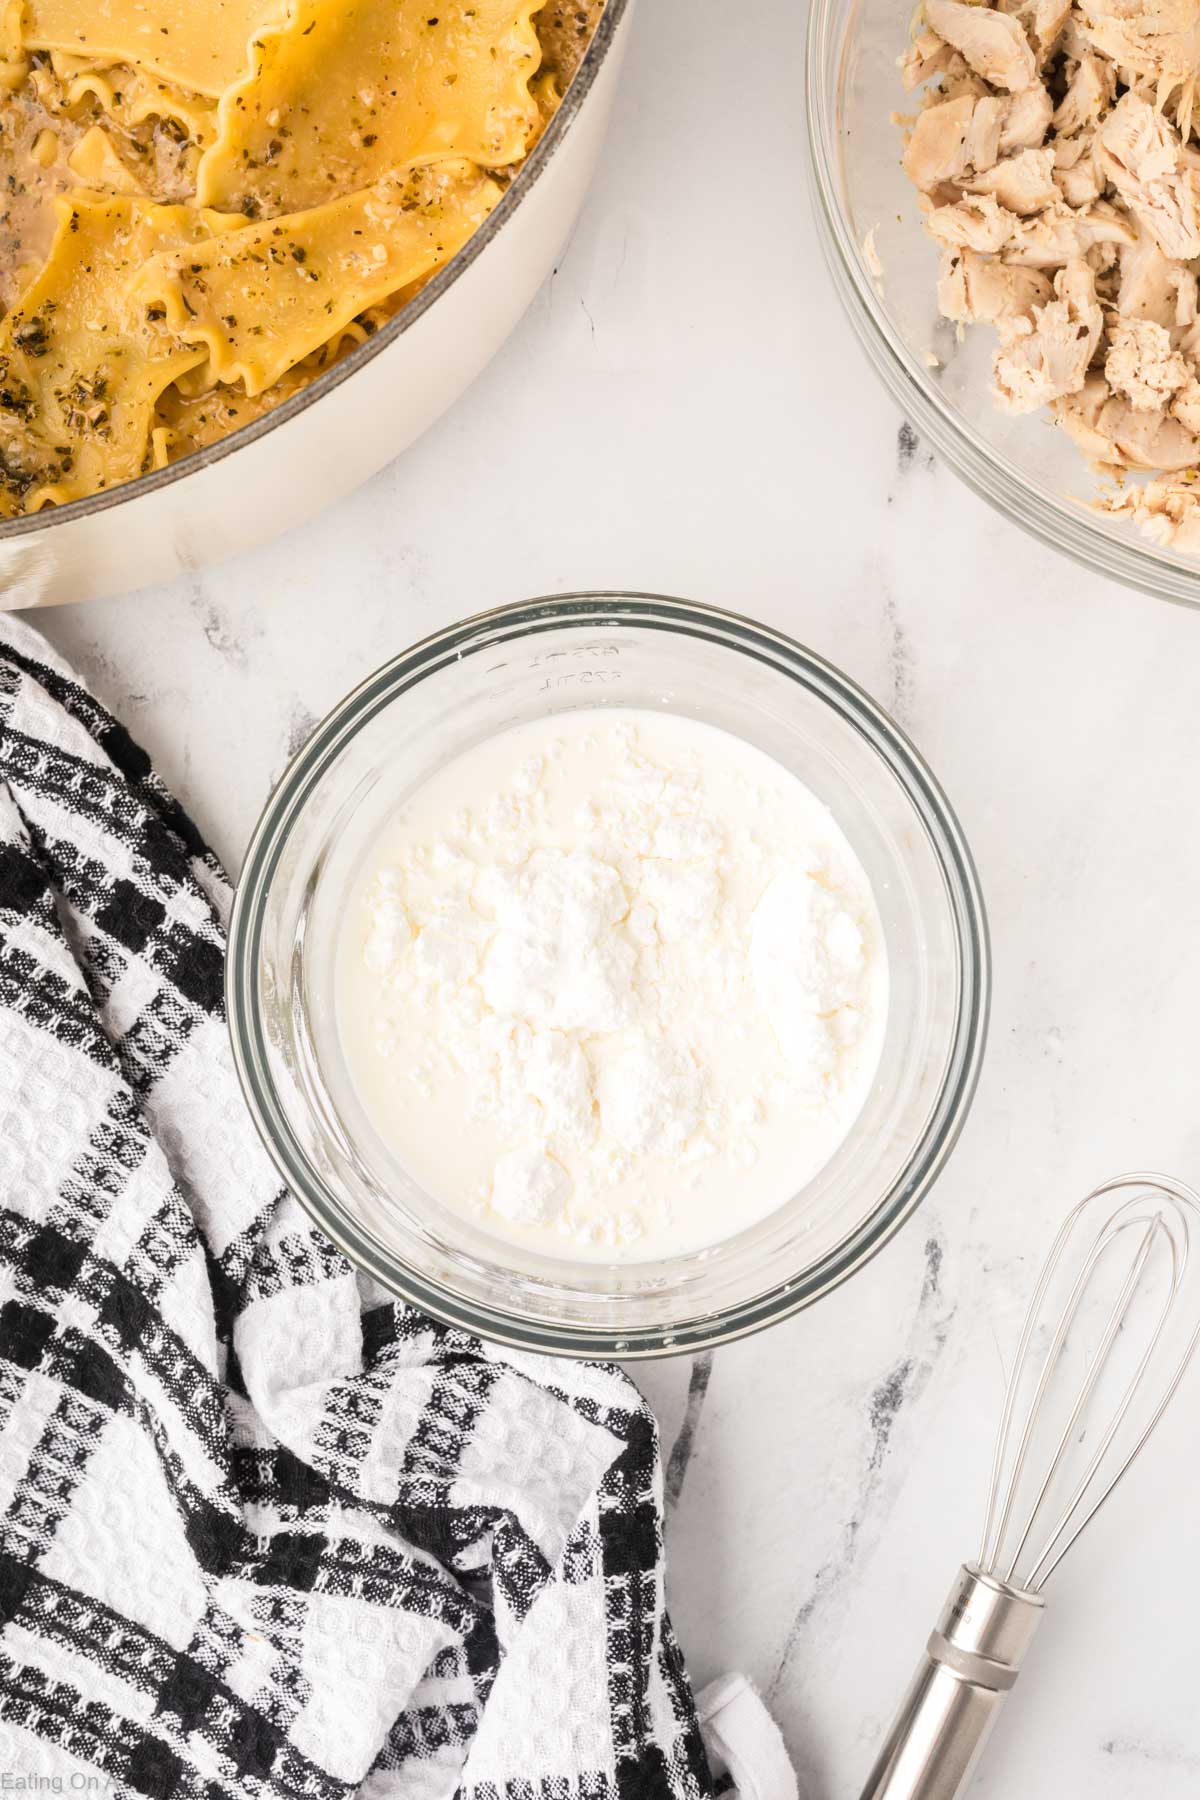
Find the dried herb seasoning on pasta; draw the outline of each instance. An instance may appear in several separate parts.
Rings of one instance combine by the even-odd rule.
[[[226,435],[287,397],[377,328],[450,258],[485,219],[556,108],[592,33],[604,0],[440,0],[437,9],[401,0],[0,0],[0,517],[104,491]]]

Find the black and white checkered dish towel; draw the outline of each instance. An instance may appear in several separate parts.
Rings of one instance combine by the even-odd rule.
[[[502,1352],[394,1303],[359,1277],[281,1189],[244,1113],[227,1046],[221,994],[228,883],[126,732],[18,620],[0,626],[0,1772],[6,1790],[104,1791],[163,1800],[330,1800],[353,1793],[383,1800],[700,1800],[712,1783],[690,1691],[664,1607],[659,1463],[653,1417],[618,1370]],[[786,1800],[791,1775],[757,1701],[738,1686],[710,1697],[711,1741],[748,1797]]]

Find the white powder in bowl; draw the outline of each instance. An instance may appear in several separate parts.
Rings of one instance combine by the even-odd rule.
[[[881,926],[867,876],[829,812],[792,773],[732,735],[674,714],[591,709],[516,728],[460,756],[414,793],[371,848],[349,907],[338,958],[338,1024],[351,1078],[375,1130],[427,1191],[489,1230],[555,1256],[643,1259],[703,1248],[764,1216],[810,1180],[839,1148],[861,1108],[878,1063],[886,1016],[887,977]]]

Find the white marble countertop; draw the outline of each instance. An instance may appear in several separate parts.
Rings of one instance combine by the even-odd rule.
[[[409,641],[465,612],[543,592],[608,585],[674,592],[761,616],[842,665],[900,718],[941,776],[974,848],[991,912],[996,974],[990,1049],[975,1109],[945,1178],[895,1243],[845,1288],[793,1322],[717,1354],[709,1372],[665,1363],[643,1371],[670,1450],[693,1376],[690,1458],[675,1456],[669,1537],[674,1614],[696,1678],[739,1666],[770,1696],[810,1800],[854,1796],[959,1560],[973,1552],[994,1422],[1025,1298],[1056,1219],[1094,1181],[1130,1165],[1200,1176],[1197,1094],[1200,618],[1088,578],[1000,521],[909,441],[842,324],[810,227],[800,107],[803,17],[788,0],[758,0],[753,29],[718,30],[718,9],[654,0],[641,10],[606,164],[562,265],[498,361],[440,426],[368,488],[278,544],[174,587],[38,618],[140,739],[232,867],[268,790],[313,722],[359,678]],[[1199,1373],[1158,1446],[1156,1472],[1124,1492],[1071,1563],[976,1789],[983,1800],[1183,1800],[1200,1790],[1195,1641]],[[733,109],[738,122],[714,157],[711,119]]]

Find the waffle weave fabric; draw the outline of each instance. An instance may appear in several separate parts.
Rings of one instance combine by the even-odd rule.
[[[24,624],[0,620],[0,1769],[7,1787],[193,1800],[335,1800],[354,1794],[387,1800],[700,1800],[712,1787],[688,1685],[664,1606],[660,1465],[653,1416],[619,1370],[504,1352],[395,1303],[357,1274],[281,1188],[244,1111],[227,1042],[222,990],[228,882],[133,740]]]

